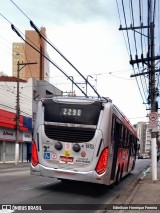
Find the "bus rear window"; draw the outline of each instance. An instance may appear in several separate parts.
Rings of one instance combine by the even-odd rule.
[[[81,104],[75,104],[59,103],[52,101],[54,100],[48,99],[50,100],[46,100],[43,102],[44,110],[44,120],[48,122],[53,122],[72,123],[80,124],[93,125],[97,125],[101,109],[102,109],[102,105],[101,102],[95,102],[91,104],[85,104],[87,105]]]

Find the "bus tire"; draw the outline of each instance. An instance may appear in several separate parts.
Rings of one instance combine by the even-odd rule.
[[[133,161],[132,167],[131,171],[133,171],[135,167],[135,162]]]
[[[123,163],[122,168],[120,174],[120,181],[121,181],[123,177],[123,173],[124,165]]]
[[[120,181],[121,178],[119,177],[121,177],[120,168],[119,166],[118,169],[116,176],[115,184],[118,185]]]

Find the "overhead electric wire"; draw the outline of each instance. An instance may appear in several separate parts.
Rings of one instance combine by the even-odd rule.
[[[133,7],[132,0],[130,0],[130,5],[131,9],[130,7],[131,12],[131,16],[132,24],[133,28],[135,26],[134,23],[134,16]],[[135,31],[133,29],[134,41],[135,45],[136,55],[138,56],[137,46],[136,39]]]
[[[57,52],[66,62],[67,60],[67,62],[81,77],[85,80],[86,84],[88,84],[92,89],[98,97],[99,98],[101,97],[97,91],[90,83],[87,78],[85,78],[83,74],[67,59],[55,46],[56,45],[54,45],[46,38],[47,37],[43,35],[38,28],[33,22],[20,8],[16,3],[11,0],[10,0],[25,16],[29,21],[30,19],[30,24],[40,36],[41,37]],[[87,97],[87,94],[86,95]]]
[[[12,23],[3,15],[0,13],[0,14],[5,20],[11,24],[11,27],[14,32],[16,32],[17,35],[26,43],[35,50],[39,53],[42,54],[43,58],[44,57],[53,65],[60,71],[74,84],[82,93],[83,94],[87,97],[88,97],[86,93],[74,82],[72,78],[69,78],[71,77],[67,75],[56,63],[52,61],[43,53],[42,53],[35,47],[34,46],[36,46],[32,41],[31,41],[34,45],[33,47],[33,45],[32,45],[23,38],[18,30],[19,29],[16,29]]]
[[[120,24],[120,28],[122,25],[120,13],[119,4],[118,5],[118,0],[116,0],[116,3],[119,17]],[[125,36],[123,30],[122,31],[122,32],[125,43],[126,48],[129,56],[130,56],[130,55],[127,44]]]
[[[88,97],[86,93],[71,79],[57,64],[49,59],[46,55],[42,53],[28,42],[25,40],[14,26],[15,25],[11,24],[11,27],[14,32],[16,32],[17,35],[26,43],[39,53],[43,55],[43,57],[44,57],[52,64],[60,71],[69,79],[70,79],[71,82],[75,85],[76,85],[77,88],[87,97]]]
[[[134,27],[135,26],[134,21],[134,14],[132,0],[130,0],[130,4],[131,16],[132,26]],[[138,54],[137,45],[135,32],[133,29],[134,44],[135,44],[136,57],[138,57]],[[145,97],[145,90],[144,85],[142,81],[142,77],[140,74],[140,79],[142,87],[142,89]],[[139,64],[137,64],[139,73],[140,73]]]
[[[125,13],[124,4],[123,0],[122,1],[122,5],[124,17],[126,28],[127,28],[127,24],[126,17]],[[127,30],[127,34],[128,42],[130,53],[130,58],[132,58],[131,49],[129,38],[128,30]],[[144,104],[144,102],[145,102],[143,98],[142,92],[141,92],[139,84],[137,78],[136,79],[136,80],[140,94],[142,98]],[[133,66],[134,72],[135,74],[135,70]],[[143,91],[144,93],[144,90]],[[144,94],[145,96],[145,93]]]
[[[1,91],[4,90],[6,93],[7,91],[9,95],[9,92],[12,93],[11,95],[13,96],[14,93],[15,97],[17,95],[17,91],[14,91],[9,88],[7,84],[6,87],[7,87],[6,89],[4,85],[4,89],[2,86]],[[21,93],[23,92],[19,92],[20,98],[22,98],[26,100],[27,98],[29,102],[30,100],[31,102],[32,98],[24,94]],[[8,87],[9,90],[7,90]],[[23,89],[22,87],[21,89]],[[5,83],[6,85],[6,82]],[[1,85],[0,84],[0,86],[1,86]],[[15,86],[15,88],[16,88],[16,87]]]
[[[3,104],[0,104],[0,106],[1,106],[8,109],[15,110],[16,112],[16,108],[11,107]],[[29,116],[31,115],[23,111],[19,111],[22,113]],[[12,111],[8,111],[13,113],[15,112]],[[4,110],[4,109],[3,108],[3,110]]]
[[[99,99],[100,97],[100,96],[98,92],[96,90],[90,83],[87,79],[87,78],[84,77],[84,75],[82,75],[82,73],[68,60],[56,47],[47,40],[39,30],[34,23],[30,20],[30,23],[31,25],[40,36],[41,37],[55,50],[56,50],[56,51],[62,58],[66,60],[73,69],[75,69],[78,74],[84,79],[87,84],[91,87],[98,97]]]
[[[131,16],[132,26],[135,27],[134,19],[134,15],[133,6],[132,0],[130,0],[130,6]],[[136,33],[134,29],[133,31],[133,35],[135,47],[136,57],[138,57],[138,52],[137,47],[136,36],[135,32]],[[146,100],[146,96],[145,91],[146,91],[144,87],[144,85],[142,81],[142,76],[140,75],[141,87],[145,98]],[[138,83],[137,76],[136,78],[137,84],[140,90],[140,87]],[[138,70],[140,74],[140,72],[139,64],[137,64]],[[140,18],[141,16],[141,11],[140,13]]]
[[[29,18],[21,9],[14,1],[10,0],[19,10],[23,13],[26,18],[30,20]]]
[[[139,17],[140,27],[143,23],[142,22],[142,11],[141,4],[141,0],[139,0]],[[143,29],[141,26],[141,46],[142,56],[143,54],[143,40],[142,37],[143,39],[142,34],[142,29]]]
[[[145,103],[147,87],[146,80],[145,83],[146,88],[144,88],[144,83],[142,82],[142,78],[140,75],[140,79],[141,83],[140,85],[139,82],[136,76],[136,80],[137,84],[143,103]],[[132,60],[132,52],[130,42],[128,31],[127,24],[127,20],[125,11],[124,2],[123,0],[121,1],[122,3],[122,10],[124,18],[125,28],[126,26],[126,31],[128,42],[129,49],[130,53],[130,57]],[[130,4],[128,5],[130,5],[131,19],[132,25],[130,25],[134,27],[135,25],[134,17],[133,4],[132,0],[130,0]],[[135,47],[136,57],[138,57],[138,53],[136,37],[135,33],[138,32],[134,30],[133,33],[134,43]],[[140,17],[140,23],[142,22],[141,5],[140,1],[139,0],[140,15],[139,13]],[[141,50],[143,46],[142,39],[142,33],[140,33],[141,37]],[[120,14],[117,0],[116,1],[118,10],[119,17],[120,19]],[[138,64],[138,73],[140,73],[140,68]],[[135,74],[135,69],[133,66],[133,68]],[[121,24],[121,19],[120,22]]]
[[[130,43],[128,43],[130,47]],[[28,16],[26,16],[30,20],[28,17]],[[14,1],[11,0],[12,2]],[[21,12],[23,12],[22,10]],[[124,16],[125,16],[125,13]],[[19,9],[21,9],[19,8]],[[132,53],[130,52],[130,53]],[[117,0],[116,0],[117,1]],[[122,2],[123,2],[123,1]],[[143,4],[143,3],[142,3]],[[24,13],[23,14],[24,14]],[[130,54],[131,55],[131,54]]]
[[[122,5],[124,18],[126,29],[127,27],[127,22],[125,12],[124,4],[123,0],[120,1],[122,1]],[[131,47],[129,37],[128,30],[126,31],[127,35],[128,43],[129,46],[130,58],[132,58],[131,49]]]
[[[148,36],[143,36],[143,41],[144,45],[143,50],[143,52],[145,47],[145,53],[147,57],[147,48],[146,39],[148,39]],[[142,12],[142,22],[144,25],[144,11],[143,0],[142,2],[142,6],[141,4]],[[142,28],[143,34],[145,34],[145,30],[146,29]],[[140,1],[141,1],[142,0],[140,0]]]
[[[139,1],[139,22],[140,26],[144,26],[143,25],[142,16],[142,8],[143,2],[140,0]],[[143,46],[143,34],[142,36],[143,32],[143,28],[141,27],[141,38],[140,36],[141,44],[141,58],[145,57],[144,56],[143,49],[144,44]],[[147,91],[147,89],[148,88],[145,76],[144,77],[145,85]],[[144,67],[144,63],[142,63],[143,69],[140,71],[144,72],[145,68]]]
[[[16,111],[16,108],[10,107],[6,105],[2,104],[0,104],[0,106],[2,106],[6,108],[12,109]]]

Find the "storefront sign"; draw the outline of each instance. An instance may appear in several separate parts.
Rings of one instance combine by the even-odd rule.
[[[6,128],[0,128],[0,139],[6,141],[11,141],[11,140],[15,141],[16,139],[16,134],[15,130]]]
[[[16,131],[13,129],[6,128],[0,127],[0,141],[10,141],[15,142],[16,140]],[[19,142],[32,142],[32,134],[31,132],[19,131],[19,139],[18,137]]]

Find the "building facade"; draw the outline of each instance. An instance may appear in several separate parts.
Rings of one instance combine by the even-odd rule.
[[[139,122],[136,124],[137,134],[137,135],[139,139],[140,148],[140,152],[141,154],[145,153],[149,153],[150,155],[151,149],[151,131],[148,127],[148,123],[146,122]]]
[[[12,44],[12,75],[16,77],[17,77],[17,73],[18,65],[17,67],[18,61],[22,64],[23,63],[35,63],[37,64],[27,65],[23,68],[19,74],[21,79],[28,80],[29,78],[33,78],[37,80],[49,80],[49,76],[50,72],[49,63],[45,58],[43,55],[47,55],[46,41],[41,37],[39,35],[36,31],[32,30],[26,30],[25,33],[25,38],[26,42],[24,43],[18,43],[16,42]],[[46,29],[43,27],[41,27],[40,31],[45,37],[46,35]],[[40,52],[38,52],[33,48],[35,48]]]
[[[62,95],[62,91],[61,91],[45,80],[39,81],[31,78],[27,81],[19,79],[19,104],[20,112],[19,147],[19,160],[27,160],[27,153],[31,153],[32,132],[32,128],[34,128],[34,122],[36,115],[38,100],[50,96],[54,96]],[[15,161],[15,147],[16,137],[15,122],[16,118],[17,96],[17,78],[5,76],[0,76],[0,86],[1,90],[0,97],[1,101],[0,106],[0,147],[0,161]]]
[[[145,152],[150,153],[151,151],[151,131],[148,127],[148,123],[147,125],[146,132],[146,141]]]
[[[15,42],[17,43],[13,43],[12,46],[12,76],[17,77],[18,66],[17,65],[19,60],[19,63],[25,63],[25,44],[20,42]],[[19,77],[20,79],[24,79],[25,81],[25,66],[22,71],[21,69],[21,72],[19,72],[20,76]]]
[[[145,153],[146,147],[146,137],[147,123],[145,122],[138,122],[136,126],[137,132],[137,136],[139,140],[140,146],[140,151],[141,155],[143,153]]]
[[[25,118],[24,116],[20,116],[19,121],[19,133],[17,138],[16,133],[16,113],[15,113],[0,109],[0,162],[13,161],[15,157],[15,141],[19,142],[19,148],[20,150],[19,155],[19,159],[22,161],[30,161],[29,156],[31,152],[32,132],[32,122],[31,118]],[[25,121],[28,120],[28,122]]]

